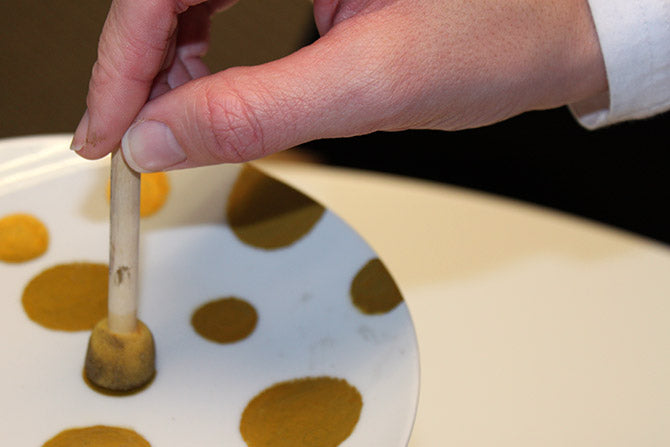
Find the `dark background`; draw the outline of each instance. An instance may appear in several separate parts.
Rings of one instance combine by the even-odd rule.
[[[670,244],[670,219],[667,208],[670,203],[670,145],[668,139],[670,117],[667,113],[650,120],[630,122],[595,131],[588,131],[579,126],[566,108],[528,113],[486,128],[456,132],[412,131],[397,133],[382,133],[342,140],[325,140],[308,144],[329,164],[368,169],[422,178],[471,188],[522,200],[574,214],[646,236]]]
[[[386,172],[463,186],[530,202],[575,214],[670,244],[670,218],[665,210],[670,202],[670,145],[668,138],[670,115],[666,114],[647,120],[626,123],[595,131],[588,131],[579,126],[566,108],[553,110],[529,113],[486,128],[454,132],[416,131],[374,134],[355,138],[326,140],[309,143],[297,151],[298,158],[334,165]],[[96,52],[97,40],[109,6],[109,0],[22,0],[18,2],[1,2],[0,10],[0,138],[22,135],[73,132],[84,110],[87,83]],[[311,13],[311,3],[306,0],[244,0],[214,19],[211,50],[206,59],[213,71],[231,66],[258,64],[283,56],[312,41],[316,36]]]

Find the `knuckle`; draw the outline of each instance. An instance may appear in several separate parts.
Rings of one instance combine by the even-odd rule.
[[[98,59],[93,66],[92,73],[89,83],[89,89],[93,92],[102,93],[106,91],[108,87],[115,79],[115,75],[107,64],[100,59]]]
[[[145,67],[138,58],[129,58],[125,59],[115,58],[105,52],[101,51],[92,69],[89,85],[89,89],[100,94],[105,94],[111,86],[121,83],[125,83],[135,85],[150,85],[154,77],[154,71],[153,67]]]
[[[225,93],[221,93],[222,89],[218,85],[216,89],[207,89],[203,97],[203,107],[205,119],[205,134],[209,134],[209,144],[205,145],[210,149],[210,155],[214,160],[222,162],[242,162],[256,158],[262,154],[263,142],[263,131],[253,106],[246,101],[240,94],[233,89],[225,89]]]

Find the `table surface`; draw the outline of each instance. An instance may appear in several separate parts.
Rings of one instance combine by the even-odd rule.
[[[392,273],[404,295],[415,324],[421,359],[421,392],[416,422],[409,447],[462,446],[651,446],[670,446],[670,304],[670,249],[661,244],[565,214],[469,190],[405,178],[313,164],[263,160],[256,165],[314,198],[348,222],[376,251]],[[17,161],[0,160],[0,187],[7,187],[12,176],[25,174]],[[50,175],[49,169],[34,170],[36,176]],[[68,161],[53,165],[54,169],[68,169]]]
[[[591,446],[670,445],[670,251],[664,245],[572,216],[522,203],[455,187],[374,173],[306,164],[270,162],[258,163],[268,172],[312,196],[345,219],[376,250],[398,282],[415,321],[421,359],[421,392],[416,424],[409,446]]]

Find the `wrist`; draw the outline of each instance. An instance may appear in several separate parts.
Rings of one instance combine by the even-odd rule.
[[[544,66],[538,72],[545,77],[539,84],[541,89],[538,93],[537,102],[531,109],[545,109],[558,107],[594,98],[606,97],[608,85],[604,61],[598,38],[587,0],[570,0],[553,3],[549,6],[546,16],[552,23],[542,28],[547,30],[543,40],[548,45],[543,62]]]

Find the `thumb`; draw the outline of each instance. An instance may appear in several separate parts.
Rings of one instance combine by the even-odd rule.
[[[147,103],[122,139],[123,153],[130,166],[141,172],[186,168],[228,162],[248,161],[316,139],[349,136],[367,133],[383,128],[391,119],[394,109],[390,98],[382,93],[391,83],[387,60],[366,35],[371,33],[350,30],[344,22],[314,43],[282,59],[254,67],[238,67],[191,81]]]

